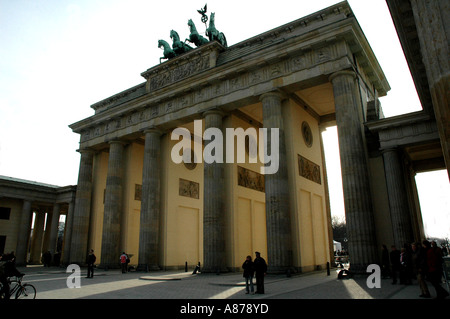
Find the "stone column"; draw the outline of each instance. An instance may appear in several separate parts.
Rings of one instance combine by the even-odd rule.
[[[30,259],[30,263],[35,264],[40,264],[41,262],[42,249],[45,218],[45,211],[41,210],[36,212],[32,236],[31,240]]]
[[[74,204],[73,199],[70,203],[69,201],[68,211],[66,216],[65,227],[65,235],[63,250],[63,264],[66,265],[70,264],[71,241],[72,235],[73,222],[74,210]]]
[[[434,113],[439,133],[442,151],[446,166],[449,179],[450,179],[450,96],[450,64],[449,56],[450,54],[450,48],[449,44],[450,40],[449,30],[450,20],[450,6],[448,1],[433,1],[411,0],[411,7],[414,15],[414,19],[420,44],[420,50],[426,71],[428,83],[432,100]]]
[[[215,162],[211,163],[204,162],[204,196],[203,219],[203,253],[204,251],[202,272],[207,272],[218,273],[227,271],[225,256],[225,228],[224,191],[225,187],[224,176],[224,164]],[[218,111],[209,111],[204,113],[205,123],[205,130],[209,128],[217,128],[222,131],[222,120],[223,114]],[[211,142],[205,141],[205,146]]]
[[[351,271],[358,273],[365,273],[367,265],[378,262],[377,251],[372,203],[367,160],[364,143],[360,99],[357,84],[356,74],[352,71],[341,71],[331,75],[330,80],[332,82],[335,104],[336,119],[338,134],[343,184],[344,201],[347,227],[349,239],[349,251],[351,262]]]
[[[119,268],[120,246],[120,239],[122,206],[123,188],[123,159],[124,143],[120,141],[111,141],[109,155],[105,197],[103,222],[101,254],[101,268]]]
[[[394,149],[389,149],[384,151],[383,152],[383,156],[389,203],[392,228],[394,239],[394,243],[399,250],[406,243],[411,243],[414,239],[406,189],[403,172],[400,161],[398,150]]]
[[[142,184],[142,195],[140,219],[139,250],[139,256],[138,269],[146,271],[151,270],[159,270],[159,260],[160,216],[160,173],[161,168],[160,161],[160,149],[161,145],[160,140],[161,132],[155,129],[149,129],[144,132],[145,136],[144,158]]]
[[[26,260],[29,240],[31,229],[32,216],[31,201],[27,200],[24,200],[22,208],[22,212],[21,221],[19,226],[17,246],[16,247],[16,264],[22,266],[26,264]]]
[[[60,205],[59,203],[55,203],[53,207],[53,211],[52,213],[50,227],[49,232],[50,230],[50,235],[48,249],[51,252],[52,256],[56,253],[57,241],[58,228],[59,224],[60,212]]]
[[[277,172],[265,175],[265,196],[267,239],[268,260],[268,273],[285,273],[293,268],[293,259],[290,209],[289,188],[284,128],[282,114],[282,95],[276,92],[272,92],[261,95],[260,100],[262,102],[263,114],[263,124],[264,128],[268,128],[267,135],[268,140],[266,144],[268,148],[265,153],[279,152],[279,167]],[[279,150],[273,148],[271,138],[271,128],[279,128]]]
[[[93,157],[94,153],[89,150],[78,150],[81,154],[79,173],[77,187],[73,220],[73,221],[70,256],[70,263],[84,264],[86,263],[90,218],[92,187]]]

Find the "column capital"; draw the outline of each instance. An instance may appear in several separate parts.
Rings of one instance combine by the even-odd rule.
[[[121,140],[115,139],[116,140],[112,140],[108,141],[108,144],[120,144],[124,146],[129,143],[126,142]]]
[[[90,154],[92,155],[96,152],[92,149],[88,148],[81,148],[75,151],[79,152],[81,154]]]
[[[152,133],[156,134],[160,136],[164,134],[164,132],[156,127],[152,126],[153,127],[148,127],[143,129],[142,132],[145,136],[148,133]]]
[[[334,73],[329,76],[329,81],[332,82],[333,82],[334,79],[341,76],[349,76],[354,78],[355,80],[356,78],[356,73],[352,70],[342,70]]]
[[[399,152],[399,148],[397,147],[390,147],[388,148],[380,149],[381,154],[390,153],[388,152],[393,152],[397,153]]]
[[[278,98],[281,101],[285,99],[287,99],[287,97],[283,92],[276,90],[274,91],[272,91],[264,93],[260,95],[259,100],[260,101],[262,102],[264,99],[272,97]]]
[[[202,116],[203,118],[209,115],[219,115],[220,117],[224,117],[225,115],[225,113],[219,109],[218,108],[214,108],[214,109],[207,110],[202,113]]]

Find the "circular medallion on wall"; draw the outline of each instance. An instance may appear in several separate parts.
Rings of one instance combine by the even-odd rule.
[[[306,121],[303,121],[301,129],[302,130],[302,134],[304,141],[307,146],[307,147],[311,147],[313,143],[313,137],[312,132],[309,125]]]

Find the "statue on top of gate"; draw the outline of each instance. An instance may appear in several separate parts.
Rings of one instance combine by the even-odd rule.
[[[172,49],[167,42],[163,40],[159,40],[158,46],[164,48],[164,57],[160,57],[160,64],[164,58],[169,60],[173,58],[183,54],[193,49],[195,49],[185,43],[187,42],[194,43],[198,47],[207,43],[211,41],[218,41],[222,46],[227,47],[227,43],[225,35],[221,32],[218,31],[215,27],[215,13],[211,13],[210,18],[209,27],[207,26],[208,18],[206,14],[207,10],[207,4],[201,9],[196,11],[202,15],[201,20],[207,28],[205,34],[208,38],[208,39],[204,37],[198,32],[192,19],[188,19],[188,25],[190,29],[190,33],[189,37],[183,42],[180,41],[180,38],[177,32],[173,30],[171,30],[170,36],[173,40]]]

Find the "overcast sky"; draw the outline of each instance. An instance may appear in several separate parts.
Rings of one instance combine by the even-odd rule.
[[[172,43],[168,32],[174,28],[183,39],[189,36],[188,19],[192,19],[201,33],[205,29],[196,10],[208,3],[208,15],[215,11],[215,23],[218,30],[225,33],[229,46],[332,5],[340,1],[326,0],[304,1],[294,0],[260,1],[212,0],[191,1],[109,0],[0,0],[0,175],[8,176],[63,186],[77,184],[79,161],[79,135],[72,132],[68,125],[95,114],[90,105],[145,81],[139,74],[158,63],[163,51],[156,45],[160,38]],[[421,110],[420,104],[390,16],[384,0],[354,0],[349,2],[392,88],[387,97],[381,98],[384,114],[390,116]],[[336,213],[343,213],[342,196],[337,191],[332,194]],[[332,182],[335,174],[339,185],[339,170],[329,166],[329,174]],[[449,192],[448,177],[442,188],[444,193]]]

